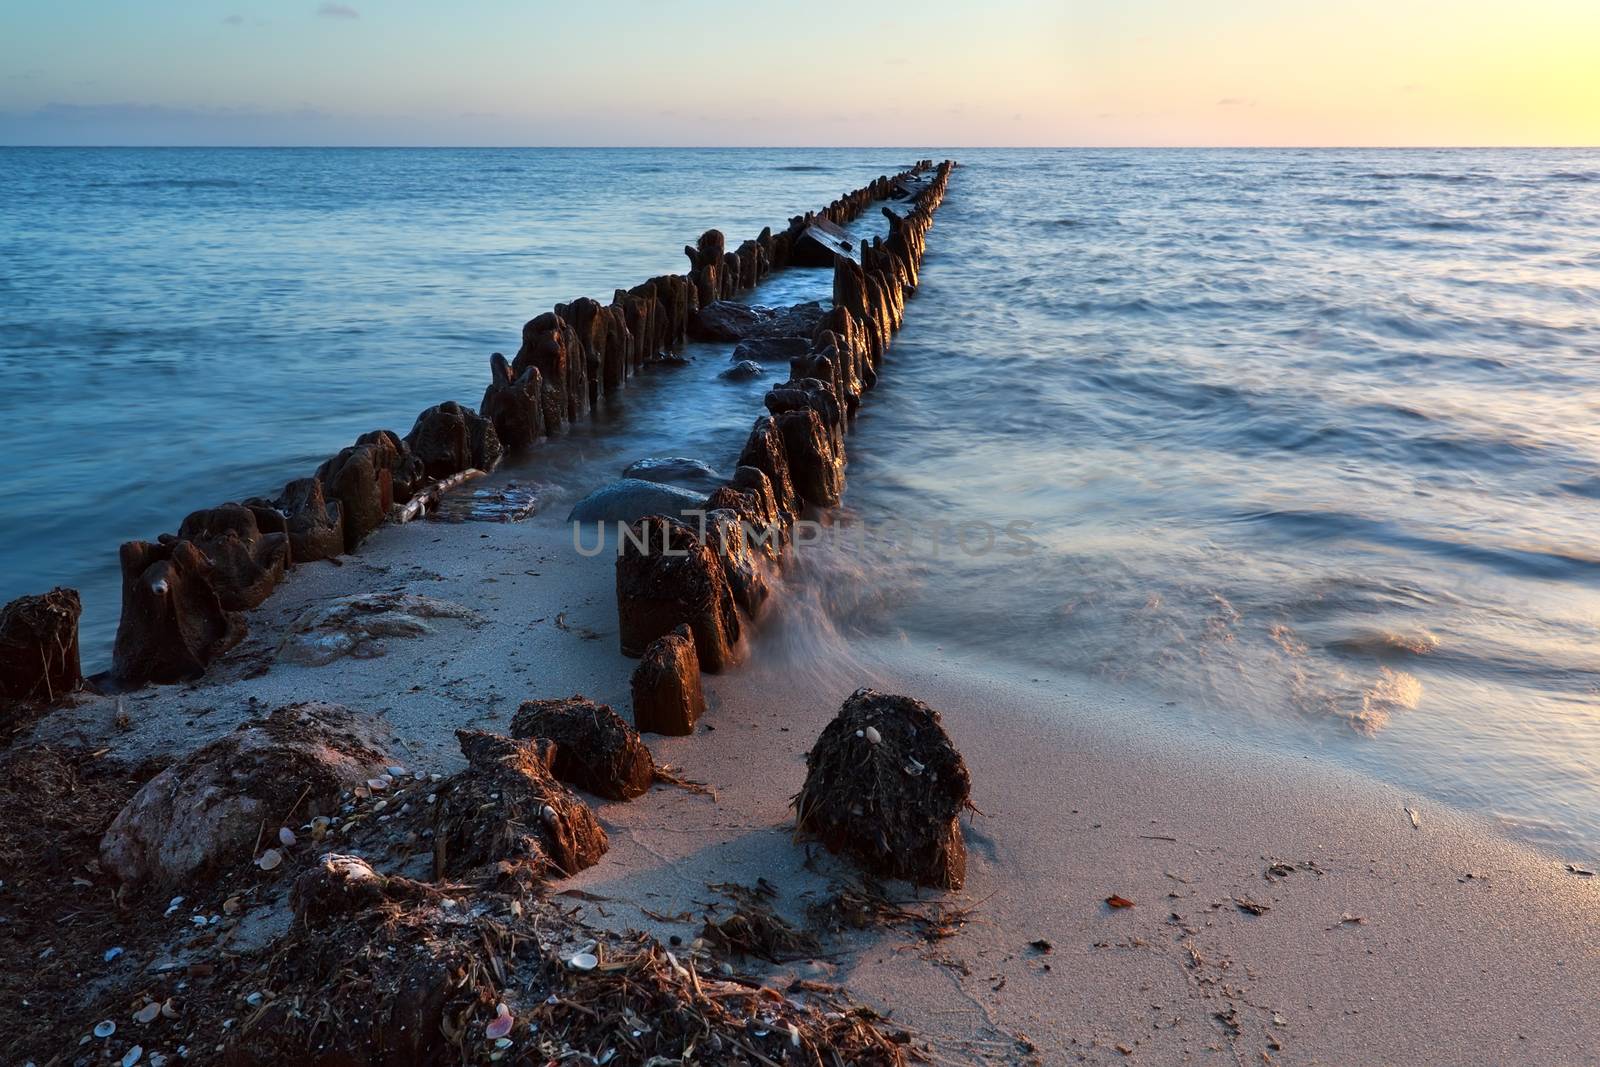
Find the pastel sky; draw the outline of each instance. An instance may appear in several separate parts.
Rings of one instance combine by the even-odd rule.
[[[1012,0],[871,4],[853,0],[567,0],[382,0],[239,2],[200,0],[0,0],[0,144],[795,145],[1600,145],[1600,0]]]

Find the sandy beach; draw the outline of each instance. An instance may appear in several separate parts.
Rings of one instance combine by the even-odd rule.
[[[551,889],[572,890],[590,922],[690,939],[717,882],[775,885],[777,909],[803,923],[807,904],[852,873],[847,863],[792,841],[788,800],[803,782],[805,750],[857,685],[914,695],[936,707],[972,772],[977,814],[966,823],[970,878],[951,902],[972,909],[959,933],[930,943],[899,930],[850,936],[782,972],[840,983],[956,1062],[1585,1063],[1600,1045],[1589,993],[1600,974],[1594,925],[1596,882],[1477,823],[1351,775],[1249,748],[1165,734],[1123,694],[1052,679],[1018,677],[894,637],[816,655],[830,637],[810,631],[800,589],[780,591],[775,612],[747,644],[745,665],[705,680],[710,710],[692,738],[646,737],[657,760],[714,789],[715,798],[661,784],[632,803],[594,801],[613,845],[600,864]],[[387,720],[416,767],[446,772],[461,764],[452,731],[466,726],[503,732],[519,700],[584,693],[627,714],[630,661],[617,652],[612,558],[576,555],[561,506],[515,524],[422,522],[379,530],[357,558],[300,567],[252,621],[252,636],[197,684],[146,690],[122,699],[89,696],[39,722],[33,740],[100,747],[119,761],[187,751],[267,708],[307,699],[334,701]],[[386,641],[386,654],[310,668],[273,660],[286,627],[306,609],[339,595],[399,591],[470,606],[480,621],[434,620],[434,634]]]

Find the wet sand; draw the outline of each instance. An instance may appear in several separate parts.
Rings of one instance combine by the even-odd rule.
[[[1600,885],[1479,823],[1313,761],[1163,731],[1155,715],[1115,689],[1026,676],[889,636],[845,643],[813,625],[796,590],[779,591],[779,607],[750,642],[745,666],[705,681],[711,709],[693,738],[646,738],[657,759],[716,789],[715,799],[662,785],[634,803],[595,802],[613,845],[601,864],[560,886],[605,898],[581,903],[591,921],[692,938],[715,882],[769,880],[781,890],[776,906],[796,918],[850,867],[791,841],[787,803],[804,778],[804,751],[851,690],[861,684],[908,694],[939,708],[972,773],[977,814],[967,826],[971,920],[955,937],[927,945],[903,930],[859,935],[830,958],[786,966],[785,971],[839,983],[961,1062],[1577,1063],[1600,1056],[1600,1026],[1590,1004],[1600,975],[1594,919]],[[612,558],[577,556],[555,500],[537,517],[517,525],[421,523],[378,531],[357,558],[300,567],[252,621],[252,636],[197,685],[148,690],[123,698],[91,698],[42,720],[35,737],[108,746],[116,758],[186,752],[267,707],[320,698],[386,717],[415,766],[444,772],[459,765],[455,728],[506,729],[519,700],[582,692],[627,714],[630,661],[617,652]],[[435,634],[387,641],[387,655],[309,668],[272,661],[288,621],[333,595],[398,590],[465,604],[482,613],[481,623],[435,620]],[[1102,902],[1115,894],[1135,903],[1115,911]]]

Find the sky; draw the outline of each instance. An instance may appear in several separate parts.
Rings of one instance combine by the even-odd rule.
[[[870,5],[857,0],[568,0],[386,0],[235,2],[227,0],[0,0],[0,144],[427,145],[853,145],[896,146],[1129,145],[1600,145],[1600,0],[980,0]]]

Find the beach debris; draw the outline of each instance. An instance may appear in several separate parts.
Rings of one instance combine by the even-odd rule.
[[[599,964],[598,958],[594,953],[585,951],[577,953],[568,958],[566,962],[569,968],[579,971],[593,971]]]
[[[440,786],[433,825],[435,878],[440,878],[490,864],[509,874],[524,870],[537,878],[575,873],[596,863],[609,846],[606,835],[589,807],[549,772],[555,746],[552,742],[515,739],[474,731],[458,731],[456,735],[469,766]]]
[[[1050,954],[1053,950],[1053,943],[1047,939],[1040,938],[1029,942],[1029,947],[1042,954]]]
[[[76,590],[59,586],[42,595],[20,597],[0,609],[0,704],[25,701],[52,704],[82,687],[79,648],[79,621],[82,603]]]
[[[1247,897],[1240,897],[1232,899],[1238,911],[1255,916],[1259,916],[1270,910],[1270,905],[1264,904]]]
[[[1119,895],[1114,894],[1104,899],[1105,904],[1109,909],[1117,910],[1131,908],[1135,906],[1135,902]]]
[[[1405,811],[1414,829],[1420,829],[1421,823],[1419,811],[1406,806]]]
[[[719,560],[688,525],[657,514],[638,521],[624,533],[616,565],[620,649],[626,656],[641,657],[652,642],[686,623],[693,633],[701,670],[715,673],[734,663],[741,629],[737,607]]]
[[[763,879],[753,888],[731,883],[718,884],[711,887],[729,897],[735,902],[732,914],[720,920],[707,916],[700,934],[705,943],[721,953],[755,957],[774,963],[813,957],[822,950],[820,944],[813,935],[796,927],[777,913],[768,902],[777,896],[776,889]]]
[[[115,946],[106,950],[103,956],[104,962],[112,962],[124,953],[124,949],[120,946]]]
[[[289,827],[280,827],[278,833],[278,839],[281,845],[288,847],[294,846],[297,842],[297,836]]]
[[[632,705],[634,724],[639,731],[678,736],[692,735],[694,726],[706,710],[700,668],[691,632],[686,624],[680,624],[673,631],[658,638],[648,646],[631,679]]]
[[[140,1045],[134,1045],[126,1051],[120,1061],[121,1067],[132,1067],[139,1062],[143,1055],[143,1047]]]
[[[470,608],[439,599],[403,593],[361,593],[340,597],[304,612],[292,624],[277,653],[281,660],[308,666],[321,666],[345,656],[372,658],[386,654],[385,639],[422,637],[435,632],[432,620],[451,619],[477,623],[482,617]]]
[[[126,884],[174,885],[191,881],[225,865],[252,856],[264,820],[269,826],[300,813],[330,813],[336,809],[342,791],[370,777],[386,763],[387,727],[341,706],[318,703],[287,705],[197,750],[152,779],[125,805],[101,840],[100,865]],[[271,848],[256,861],[267,871],[281,861],[281,854]],[[268,854],[278,854],[269,867]]]
[[[103,1039],[111,1037],[116,1032],[116,1025],[114,1021],[107,1019],[97,1023],[92,1032],[96,1038]]]
[[[1334,929],[1345,926],[1350,926],[1365,925],[1367,921],[1366,917],[1354,915],[1349,913],[1343,913],[1335,925],[1328,929]]]
[[[387,901],[431,901],[440,899],[443,894],[432,886],[401,877],[380,875],[364,858],[338,853],[326,853],[311,867],[299,875],[290,892],[289,905],[297,918],[314,923],[330,916],[351,913]]]
[[[966,855],[959,822],[959,814],[970,805],[970,775],[941,724],[939,714],[918,700],[863,688],[851,695],[808,753],[806,782],[791,803],[796,813],[796,836],[819,839],[830,851],[846,853],[875,875],[957,890],[964,883]],[[920,776],[908,776],[903,769],[908,758],[914,758],[926,769]],[[871,725],[880,735],[881,743],[862,745],[865,729]]]
[[[578,694],[565,699],[523,701],[510,724],[512,736],[521,739],[545,739],[555,744],[550,770],[558,780],[599,796],[615,800],[628,800],[646,793],[656,776],[653,760],[637,731],[610,708]]]
[[[502,523],[521,522],[536,512],[540,498],[538,487],[509,482],[495,487],[480,486],[469,492],[444,494],[430,515],[431,520],[442,522],[479,522]]]
[[[134,1019],[141,1024],[149,1024],[162,1014],[162,1006],[160,1002],[151,1000],[135,1013]]]
[[[277,849],[267,849],[255,860],[255,864],[263,871],[273,871],[283,863],[283,854]]]
[[[1592,870],[1581,868],[1572,864],[1566,864],[1565,870],[1570,873],[1585,877],[1593,877],[1596,873]]]

